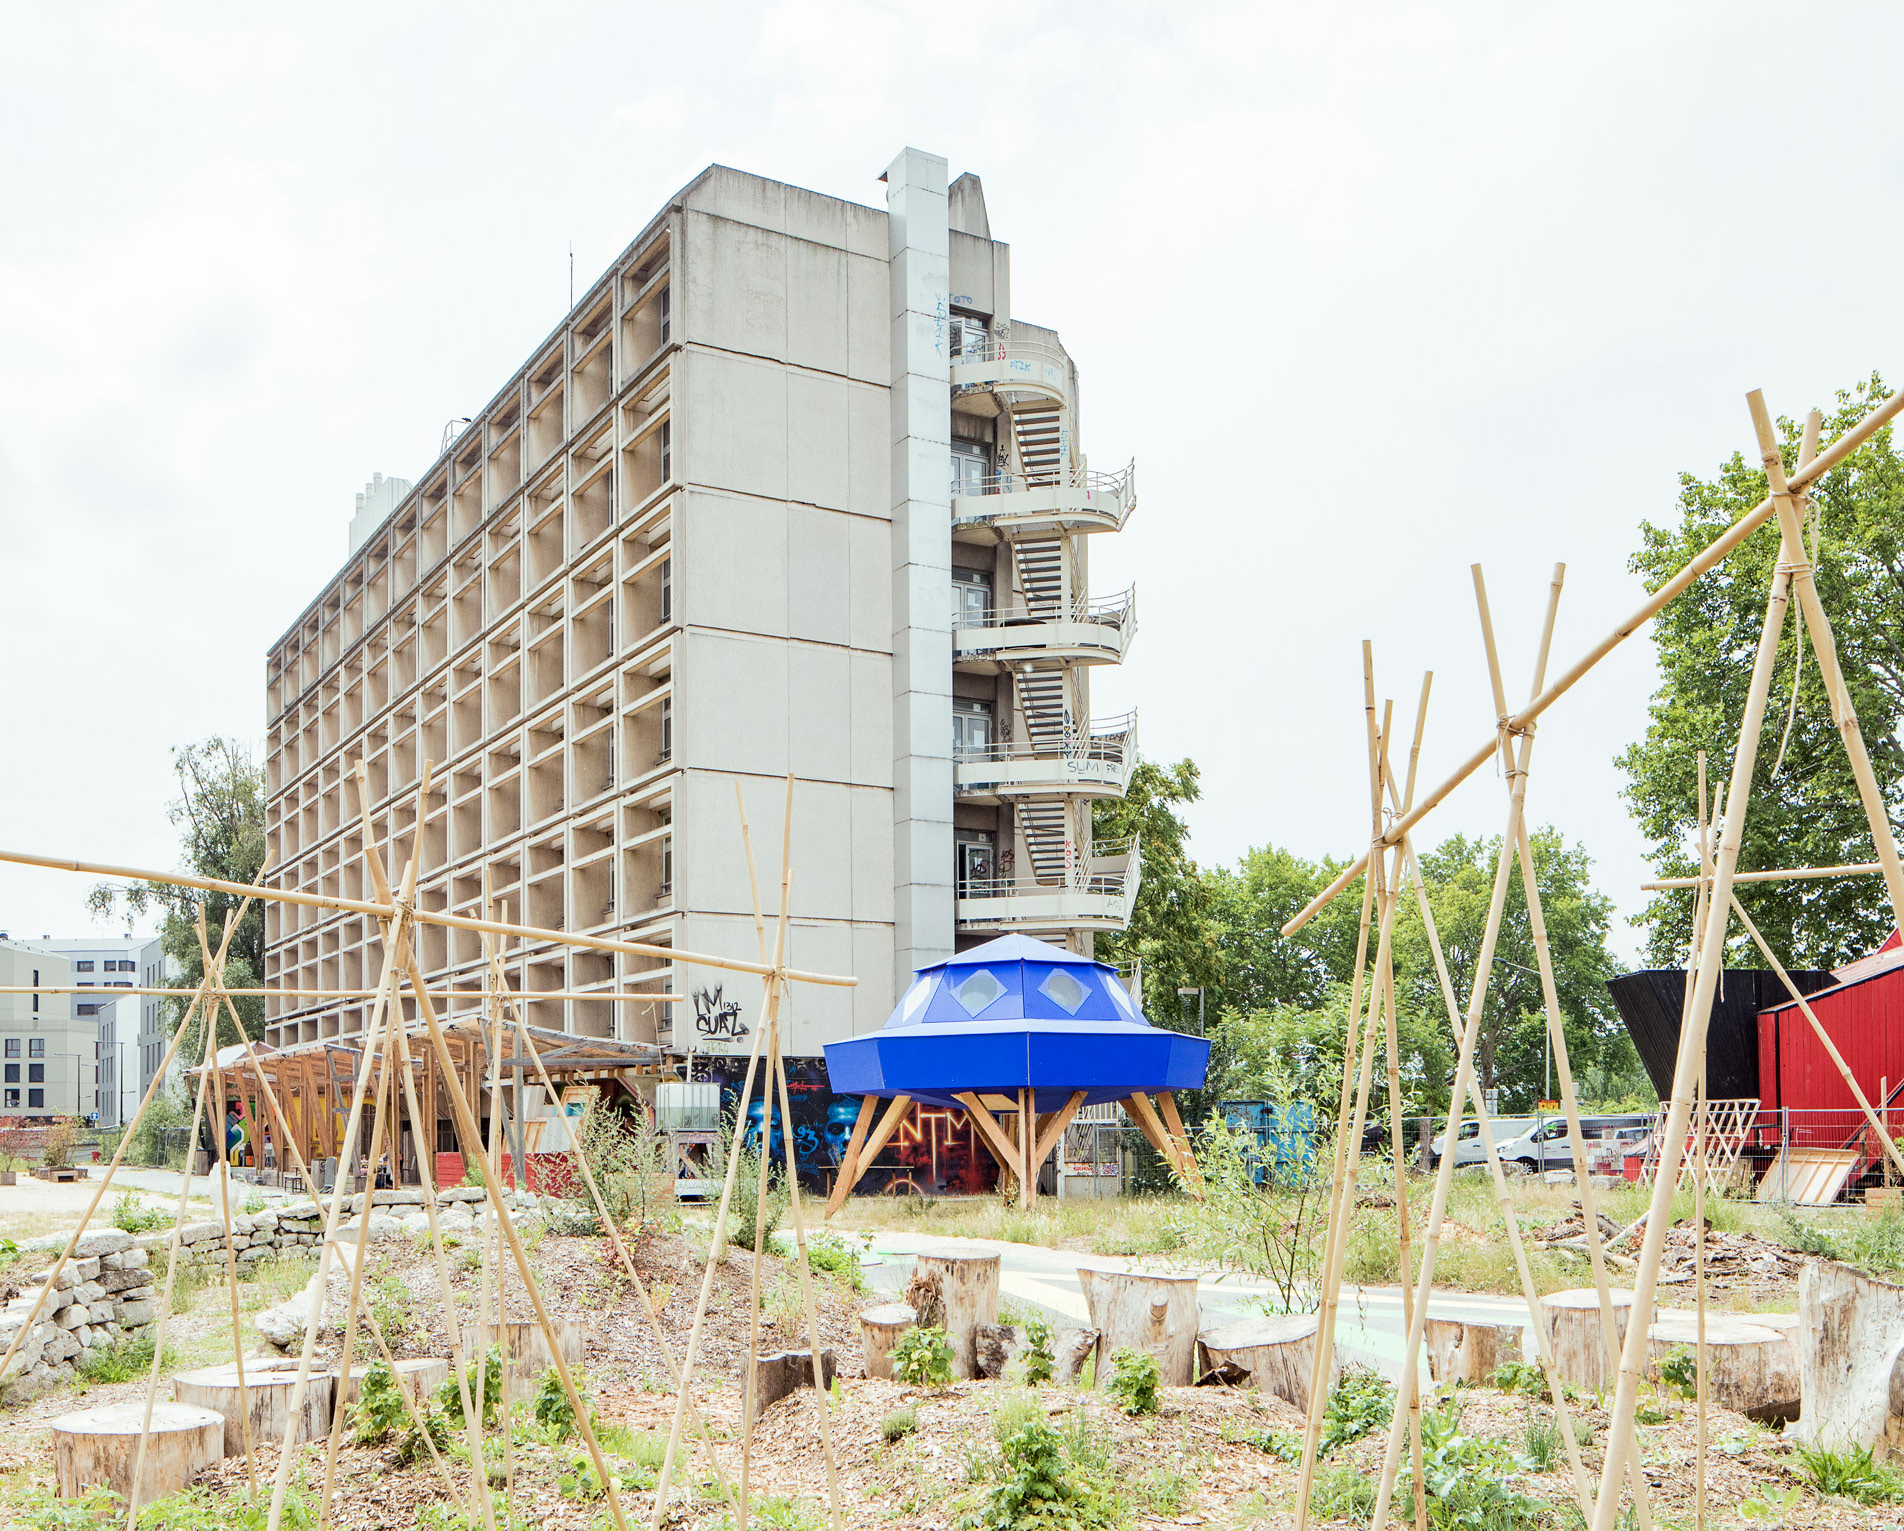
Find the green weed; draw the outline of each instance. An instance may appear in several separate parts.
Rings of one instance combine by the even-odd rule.
[[[1120,1408],[1128,1415],[1154,1414],[1159,1410],[1158,1388],[1161,1378],[1160,1368],[1156,1357],[1148,1352],[1133,1350],[1127,1347],[1115,1352],[1112,1357],[1114,1373],[1108,1389]]]
[[[1796,1452],[1801,1472],[1819,1493],[1850,1498],[1861,1504],[1904,1502],[1904,1473],[1874,1460],[1873,1451],[1867,1447],[1846,1447],[1842,1452],[1820,1447],[1801,1447]]]
[[[889,1443],[896,1442],[917,1429],[918,1422],[916,1411],[910,1408],[893,1410],[883,1418],[879,1426],[882,1439]]]
[[[945,1330],[939,1327],[916,1327],[905,1332],[894,1348],[892,1360],[895,1379],[912,1386],[944,1387],[950,1383],[953,1352],[950,1340]]]

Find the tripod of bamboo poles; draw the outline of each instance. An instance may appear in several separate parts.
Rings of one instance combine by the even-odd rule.
[[[780,1006],[790,972],[785,965],[792,878],[791,847],[794,777],[788,774],[783,812],[781,894],[771,961],[767,961],[766,932],[746,810],[738,783],[735,791],[748,867],[755,925],[767,972],[761,1024],[754,1035],[743,1086],[735,1106],[735,1141],[728,1152],[722,1192],[711,1229],[709,1251],[677,1394],[668,1443],[654,1497],[652,1531],[659,1531],[667,1508],[667,1496],[686,1414],[690,1407],[694,1372],[717,1265],[723,1248],[727,1218],[741,1161],[738,1124],[744,1120],[764,1050],[768,1067],[762,1083],[763,1107],[748,1326],[751,1335],[744,1389],[743,1450],[737,1527],[745,1531],[750,1492],[751,1442],[754,1420],[760,1267],[766,1251],[764,1210],[777,1090],[790,1214],[795,1231],[797,1275],[806,1322],[816,1410],[827,1476],[830,1527],[839,1531],[841,1510],[816,1303],[811,1275],[786,1073],[780,1047]]]

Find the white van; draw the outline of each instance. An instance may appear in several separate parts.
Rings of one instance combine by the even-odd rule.
[[[1532,1172],[1554,1169],[1573,1169],[1573,1162],[1566,1119],[1562,1116],[1549,1118],[1510,1141],[1496,1141],[1503,1168]],[[1642,1138],[1650,1131],[1652,1119],[1646,1115],[1586,1116],[1581,1117],[1582,1132],[1591,1152],[1612,1134],[1615,1140],[1628,1134]]]
[[[1457,1167],[1485,1162],[1486,1156],[1480,1134],[1480,1125],[1477,1119],[1467,1118],[1463,1123],[1458,1134],[1455,1161]],[[1504,1141],[1518,1137],[1539,1125],[1537,1117],[1502,1117],[1490,1119],[1491,1132],[1497,1148],[1505,1159]],[[1433,1141],[1432,1152],[1437,1164],[1444,1149],[1446,1129]]]

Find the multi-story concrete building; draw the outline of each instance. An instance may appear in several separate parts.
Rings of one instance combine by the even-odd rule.
[[[98,1108],[97,1017],[76,1018],[72,996],[64,994],[0,993],[0,1116],[90,1116]],[[75,982],[67,956],[20,942],[0,939],[0,989],[66,988]]]
[[[376,526],[355,526],[349,559],[268,654],[268,830],[274,876],[285,886],[361,896],[363,828],[351,775],[364,762],[373,834],[407,843],[422,804],[419,883],[424,906],[473,913],[492,895],[519,921],[750,958],[759,953],[734,787],[743,786],[769,914],[776,902],[784,779],[794,777],[791,957],[800,967],[858,974],[858,989],[801,987],[788,999],[791,1053],[882,1024],[911,969],[1008,930],[1088,948],[1093,931],[1122,928],[1139,878],[1137,847],[1093,844],[1091,802],[1123,791],[1136,752],[1133,719],[1092,724],[1090,671],[1119,661],[1135,630],[1135,597],[1090,592],[1089,541],[1120,528],[1134,504],[1132,472],[1094,473],[1081,448],[1078,374],[1057,335],[1016,315],[1008,245],[992,239],[980,182],[910,149],[888,168],[882,210],[714,166],[672,199]],[[523,988],[579,991],[657,981],[694,997],[691,1010],[570,998],[540,1022],[680,1051],[731,1051],[733,1002],[751,1009],[759,989],[630,957],[535,945],[509,954]],[[367,987],[379,971],[374,921],[275,904],[268,911],[267,981],[287,987]],[[358,1030],[364,1004],[274,1001],[269,1038],[283,1046]],[[477,984],[481,938],[425,925],[417,938],[431,979]]]
[[[92,1024],[96,1030],[98,1069],[98,1100],[93,1106],[101,1126],[115,1126],[135,1108],[164,1052],[159,1026],[159,998],[152,996],[128,996],[116,1001],[103,994],[97,999],[84,995],[73,996],[72,1013],[76,1025]],[[158,938],[119,937],[49,938],[27,945],[68,959],[73,988],[154,988],[163,984],[163,953]]]

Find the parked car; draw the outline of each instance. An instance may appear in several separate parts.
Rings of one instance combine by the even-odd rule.
[[[1463,1122],[1458,1136],[1455,1157],[1456,1167],[1484,1163],[1486,1157],[1480,1134],[1479,1120],[1469,1118]],[[1538,1119],[1531,1116],[1491,1117],[1490,1128],[1498,1150],[1506,1139],[1516,1138],[1538,1125]],[[1437,1165],[1444,1148],[1446,1129],[1434,1139],[1431,1157]]]
[[[1512,1140],[1497,1145],[1504,1167],[1529,1172],[1574,1168],[1567,1121],[1564,1117],[1552,1117]],[[1636,1137],[1644,1137],[1653,1124],[1651,1115],[1591,1115],[1581,1117],[1581,1128],[1590,1145],[1599,1142],[1605,1133],[1636,1129]]]

